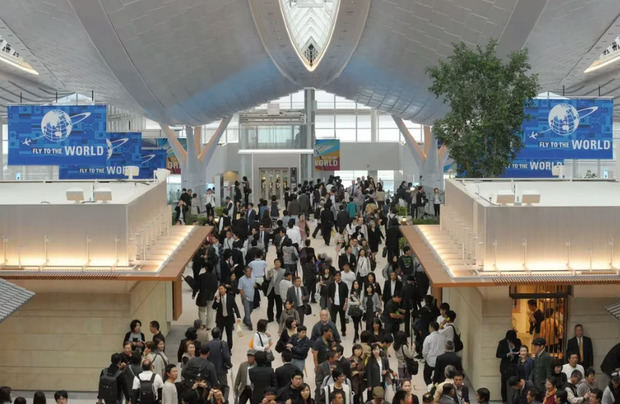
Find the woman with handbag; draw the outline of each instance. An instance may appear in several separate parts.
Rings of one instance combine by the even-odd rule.
[[[366,330],[371,332],[373,321],[378,314],[379,316],[380,310],[380,300],[378,295],[372,285],[365,286],[365,292],[362,298],[361,307],[364,313],[366,324]]]
[[[276,352],[281,353],[286,347],[289,342],[291,337],[297,334],[297,323],[294,317],[288,317],[285,321],[285,328],[281,332],[280,336],[276,344],[275,348]]]
[[[252,339],[250,348],[251,348],[257,351],[264,351],[266,354],[267,361],[270,362],[274,360],[274,356],[271,350],[272,343],[270,334],[266,331],[268,323],[266,319],[262,319],[257,322],[256,330],[257,330]]]
[[[415,361],[415,350],[410,348],[408,345],[406,333],[400,330],[395,337],[393,347],[398,364],[399,385],[401,385],[405,380],[410,381],[412,377],[409,369],[415,366],[411,361]]]
[[[359,331],[361,320],[363,313],[361,306],[361,296],[362,290],[359,282],[356,280],[352,282],[348,303],[348,315],[352,318],[354,327],[354,334],[353,345],[359,340]]]

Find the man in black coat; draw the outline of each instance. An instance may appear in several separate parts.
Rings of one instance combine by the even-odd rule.
[[[396,256],[397,258],[399,255],[399,241],[401,234],[398,224],[398,221],[395,217],[389,220],[389,225],[386,232],[386,242],[385,247],[387,248],[388,254],[387,253],[388,262],[392,262],[392,257]]]
[[[444,371],[446,366],[451,365],[455,367],[459,371],[463,371],[462,363],[462,359],[454,352],[454,341],[448,340],[445,344],[446,352],[440,355],[436,358],[436,362],[435,369],[433,377],[433,383],[437,384],[443,382],[445,379]]]
[[[581,324],[577,324],[574,329],[575,333],[575,337],[569,339],[567,343],[566,354],[567,359],[570,355],[570,353],[577,353],[579,356],[579,363],[586,369],[593,366],[593,349],[592,340],[588,337],[583,335],[584,333],[583,327]]]
[[[338,314],[340,316],[340,320],[342,336],[346,336],[346,326],[345,311],[348,301],[348,288],[346,284],[341,281],[341,276],[340,272],[337,272],[334,277],[334,281],[330,283],[327,290],[330,307],[330,315],[332,322],[336,323],[336,318]]]
[[[333,226],[334,221],[333,215],[328,208],[324,208],[321,212],[320,216],[321,228],[321,232],[326,246],[329,246],[330,241],[331,237],[331,230]]]
[[[338,259],[338,266],[340,271],[342,271],[344,267],[345,264],[349,264],[350,267],[353,271],[356,267],[356,258],[352,251],[352,247],[349,245],[346,249],[345,253],[341,254]]]
[[[518,377],[513,375],[508,380],[508,384],[514,391],[512,398],[512,404],[528,404],[527,397],[527,392],[534,387],[531,381],[527,381]]]
[[[228,369],[232,368],[231,357],[229,348],[227,344],[221,340],[221,330],[216,326],[212,331],[212,340],[206,343],[206,346],[209,347],[209,355],[208,360],[212,362],[215,366],[219,384],[226,399],[228,399],[229,389],[227,378]]]
[[[212,268],[207,265],[201,269],[200,274],[197,279],[197,285],[198,295],[196,299],[196,304],[199,310],[199,317],[202,323],[209,329],[212,325],[212,311],[210,310],[217,288],[217,276]]]
[[[283,350],[281,355],[283,363],[283,365],[279,367],[275,370],[277,389],[281,389],[285,387],[290,384],[293,375],[298,368],[291,363],[292,357],[292,352],[288,349]]]
[[[252,397],[251,403],[260,403],[263,398],[265,389],[269,386],[276,387],[276,378],[274,370],[271,368],[264,351],[258,351],[255,355],[257,366],[249,370],[249,374],[250,380],[253,386]]]
[[[233,342],[233,329],[235,322],[235,318],[240,322],[241,316],[238,307],[235,301],[235,294],[229,293],[224,285],[220,285],[212,306],[216,313],[216,324],[219,329],[226,331],[228,345],[230,350],[232,350]]]
[[[401,294],[401,291],[403,286],[402,282],[398,278],[397,272],[390,272],[389,279],[384,282],[383,293],[382,299],[384,303],[387,303],[393,296],[397,294]]]
[[[349,222],[349,216],[346,210],[345,209],[345,205],[341,203],[338,214],[336,216],[336,225],[338,233],[342,233],[346,226]]]
[[[303,324],[305,313],[305,304],[307,304],[309,299],[308,291],[301,283],[301,277],[295,277],[293,286],[290,287],[287,291],[286,300],[290,301],[294,303],[294,307],[299,314],[300,322],[303,326]]]

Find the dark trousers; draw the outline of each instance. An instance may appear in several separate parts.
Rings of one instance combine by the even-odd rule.
[[[358,340],[359,338],[359,328],[360,330],[361,317],[352,317],[354,328],[354,342]]]
[[[244,404],[249,401],[251,401],[252,391],[250,387],[248,386],[243,390],[238,399],[239,404]]]
[[[426,384],[427,385],[431,384],[432,380],[432,376],[434,369],[434,367],[429,366],[428,363],[425,363],[424,366],[423,374],[424,380]]]
[[[310,296],[311,302],[316,302],[315,298],[316,290],[316,277],[312,276],[307,276],[309,277],[304,277],[303,281],[303,285],[305,286],[308,291]]]
[[[231,313],[228,314],[230,315],[226,317],[220,316],[216,316],[216,326],[223,332],[225,331],[229,348],[232,352],[233,342],[233,337],[234,319]]]
[[[322,227],[321,232],[326,246],[329,246],[330,241],[331,237],[331,227]]]
[[[433,205],[434,209],[434,215],[437,217],[439,217],[440,213],[440,204],[435,204]]]
[[[312,237],[315,238],[316,238],[316,236],[321,229],[320,222],[315,228],[312,234]]]
[[[298,312],[300,320],[300,324],[304,325],[305,308],[303,305],[301,306],[296,307],[296,311]]]
[[[207,217],[211,216],[215,216],[214,209],[214,208],[211,204],[207,204],[206,207],[206,213]]]
[[[331,304],[330,311],[331,320],[335,325],[336,323],[336,317],[339,313],[340,316],[341,332],[346,335],[346,322],[345,317],[344,306],[342,305],[337,305]]]
[[[275,319],[279,322],[282,311],[282,300],[280,296],[275,294],[275,290],[273,288],[268,296],[267,317],[270,322],[274,320],[273,313],[274,304],[275,302],[276,314]]]
[[[408,338],[410,337],[410,333],[411,317],[411,311],[407,309],[404,315],[405,332]]]

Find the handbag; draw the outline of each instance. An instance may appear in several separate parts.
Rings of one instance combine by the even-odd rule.
[[[404,357],[407,371],[410,375],[417,375],[419,370],[419,364],[415,359],[405,356],[404,351],[404,346],[402,346],[401,349],[403,356]]]
[[[305,315],[310,315],[312,314],[312,310],[310,305],[306,303],[304,306],[305,311]]]
[[[363,313],[362,312],[361,308],[357,305],[354,305],[349,307],[349,315],[352,317],[361,317]]]
[[[387,252],[388,254],[387,247],[384,247],[382,251],[382,257],[385,258],[387,257]]]

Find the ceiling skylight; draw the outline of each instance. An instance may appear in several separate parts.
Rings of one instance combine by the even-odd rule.
[[[612,44],[605,49],[598,59],[589,66],[583,73],[588,73],[599,69],[617,61],[620,60],[620,35],[612,42]]]
[[[340,3],[340,0],[280,0],[280,4],[289,36],[301,60],[309,71],[313,71],[318,65],[329,44],[333,32]]]
[[[34,75],[38,75],[39,74],[30,64],[26,62],[12,46],[4,39],[0,35],[0,61],[18,69]]]

